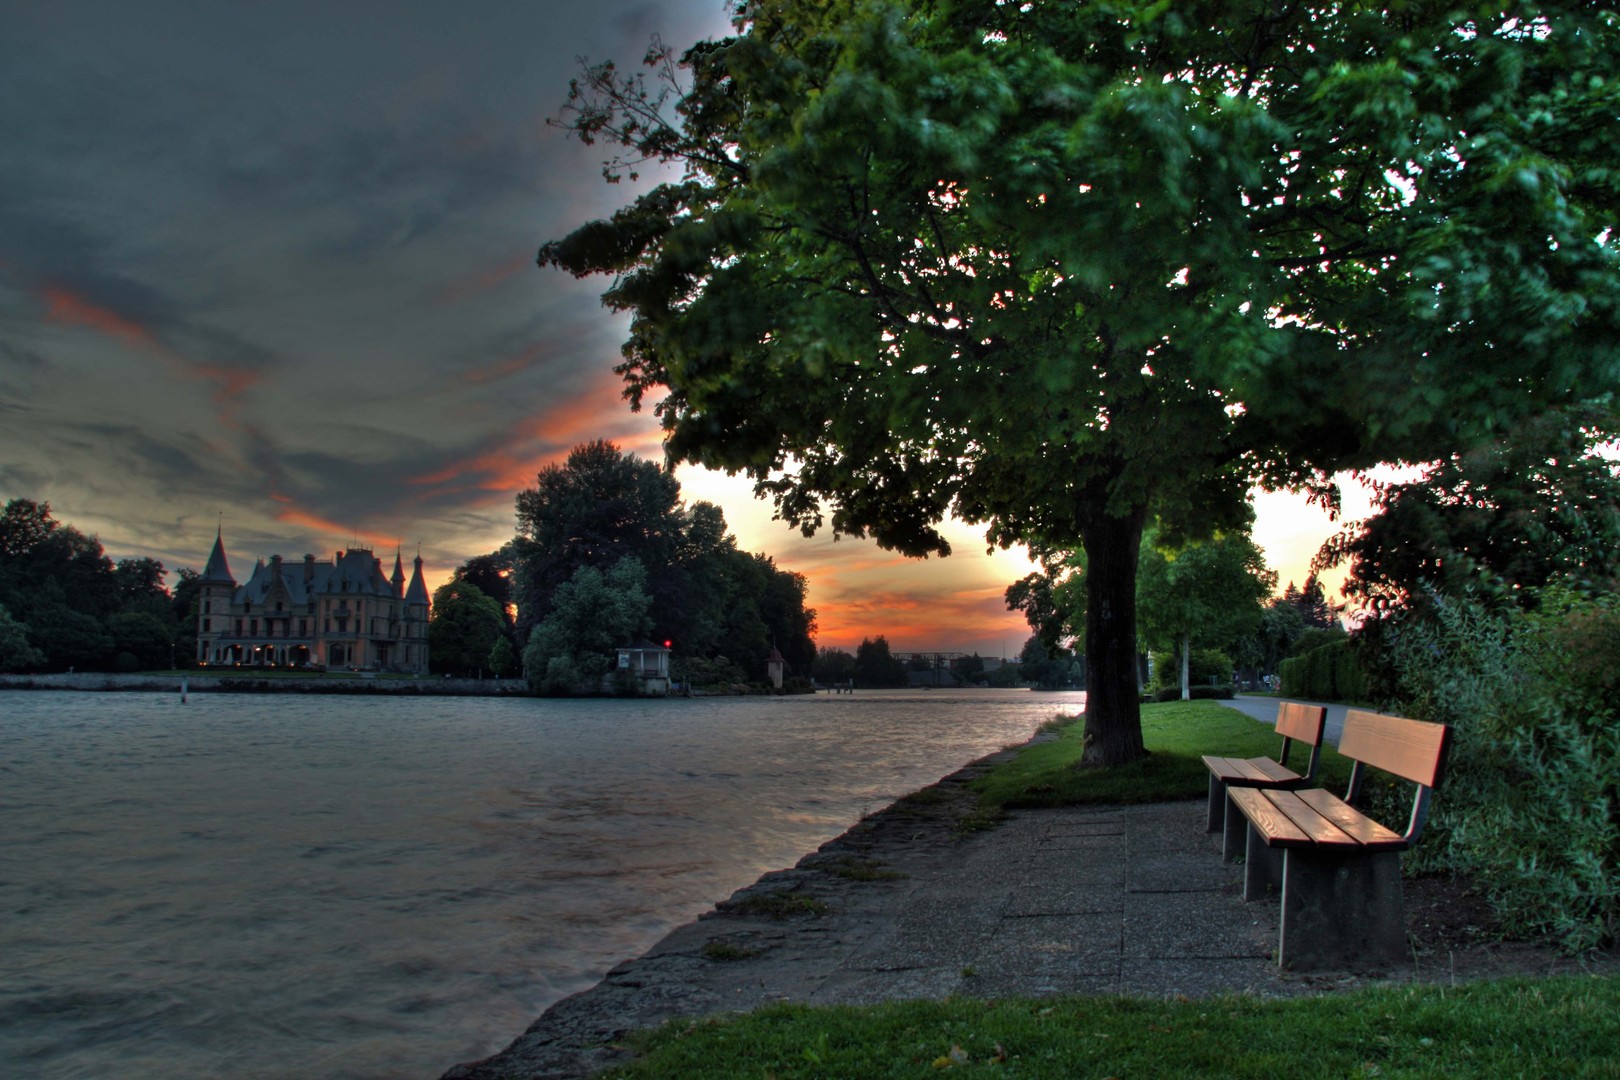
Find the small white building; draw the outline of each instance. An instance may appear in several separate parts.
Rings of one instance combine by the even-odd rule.
[[[617,652],[617,670],[639,678],[642,693],[655,696],[666,696],[670,691],[670,664],[671,650],[666,646],[643,640],[631,645],[618,647]]]

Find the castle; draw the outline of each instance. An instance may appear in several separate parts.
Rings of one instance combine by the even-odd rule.
[[[418,555],[408,588],[398,552],[391,578],[385,576],[380,562],[369,549],[339,550],[329,562],[306,554],[301,564],[287,565],[279,554],[257,562],[247,583],[238,586],[229,569],[220,532],[199,583],[197,662],[202,665],[310,667],[427,674],[428,670],[428,623],[430,602]]]

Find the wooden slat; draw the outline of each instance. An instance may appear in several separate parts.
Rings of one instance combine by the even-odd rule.
[[[1299,773],[1267,758],[1255,758],[1246,760],[1250,767],[1262,774],[1269,783],[1276,784],[1297,782],[1303,779]]]
[[[1325,726],[1326,707],[1286,701],[1279,704],[1276,730],[1279,735],[1297,740],[1313,747],[1321,742]]]
[[[1243,759],[1237,759],[1210,755],[1206,755],[1203,760],[1209,770],[1218,778],[1225,782],[1240,781],[1250,777],[1250,772],[1244,766]]]
[[[1330,792],[1319,789],[1296,792],[1298,798],[1323,817],[1330,821],[1364,848],[1371,850],[1383,850],[1404,848],[1408,845],[1403,837],[1361,813]]]
[[[1237,807],[1257,830],[1268,847],[1307,847],[1312,845],[1312,838],[1282,812],[1267,798],[1268,792],[1257,788],[1229,788],[1228,794],[1233,806]]]
[[[1339,747],[1340,754],[1387,772],[1429,787],[1435,786],[1439,780],[1449,739],[1449,728],[1444,725],[1419,721],[1361,710],[1350,710],[1347,715]]]
[[[1209,770],[1221,781],[1242,786],[1273,786],[1301,781],[1302,777],[1297,773],[1267,758],[1240,759],[1204,755],[1203,760]]]
[[[1303,800],[1298,793],[1286,791],[1268,791],[1265,796],[1279,812],[1290,820],[1315,846],[1358,847],[1359,843],[1330,820],[1324,817]]]

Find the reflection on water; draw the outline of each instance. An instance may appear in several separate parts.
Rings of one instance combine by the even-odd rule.
[[[1023,739],[1060,708],[1078,709],[1080,694],[939,690],[788,698],[734,698],[645,702],[194,695],[185,706],[172,696],[0,692],[0,1055],[8,1076],[428,1076],[506,1045],[545,1005],[579,989],[765,871],[790,864],[861,816],[985,753]]]

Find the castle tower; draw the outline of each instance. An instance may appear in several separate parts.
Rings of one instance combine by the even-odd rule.
[[[409,670],[425,675],[429,670],[428,629],[430,600],[423,575],[423,561],[419,553],[414,560],[414,569],[405,597],[405,621],[406,663]]]
[[[216,652],[218,641],[228,633],[231,610],[231,602],[236,585],[229,568],[223,544],[221,527],[216,536],[216,541],[199,582],[197,650],[196,660],[203,664],[228,662],[223,655]]]

